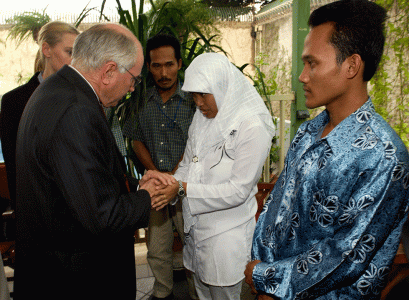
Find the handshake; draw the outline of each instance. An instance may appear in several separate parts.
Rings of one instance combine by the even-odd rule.
[[[166,205],[176,197],[179,189],[179,184],[177,180],[170,174],[152,170],[148,170],[146,174],[142,178],[139,182],[139,189],[143,189],[149,192],[151,199],[151,203],[152,209],[159,210],[166,206]]]

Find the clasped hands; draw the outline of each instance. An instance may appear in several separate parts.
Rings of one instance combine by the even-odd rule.
[[[168,203],[176,197],[179,185],[176,179],[170,174],[152,170],[149,170],[142,178],[139,183],[140,189],[145,189],[150,193],[152,209],[159,210],[166,206]]]

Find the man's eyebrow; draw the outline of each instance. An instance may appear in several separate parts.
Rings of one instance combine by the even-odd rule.
[[[302,55],[301,59],[304,60],[314,59],[314,56],[312,55]]]
[[[172,60],[167,60],[169,61],[157,62],[154,63],[162,63],[164,64],[169,63],[174,61]]]

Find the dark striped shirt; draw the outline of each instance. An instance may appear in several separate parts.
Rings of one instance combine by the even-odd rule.
[[[184,92],[180,89],[182,85],[179,81],[177,89],[170,99],[164,104],[155,86],[148,89],[146,95],[147,101],[144,107],[138,116],[138,122],[128,122],[124,128],[124,135],[135,141],[141,141],[146,147],[150,153],[154,164],[158,170],[168,172],[172,171],[179,161],[183,154],[188,136],[188,130],[196,108],[194,102],[189,93]]]

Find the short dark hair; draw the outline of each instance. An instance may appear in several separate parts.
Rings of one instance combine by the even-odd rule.
[[[384,25],[386,18],[386,10],[380,6],[368,0],[341,0],[323,6],[313,11],[309,19],[309,26],[313,28],[324,23],[330,22],[334,22],[334,30],[329,41],[334,47],[337,53],[337,63],[341,64],[349,57],[354,54],[359,54],[364,62],[364,67],[363,80],[368,81],[372,78],[376,71],[382,56],[385,40],[384,29]]]
[[[150,51],[165,46],[171,46],[174,50],[176,59],[178,62],[181,57],[181,48],[179,40],[174,36],[169,34],[161,33],[158,34],[148,39],[146,47],[146,59],[148,64],[150,64],[151,60],[150,55]]]

